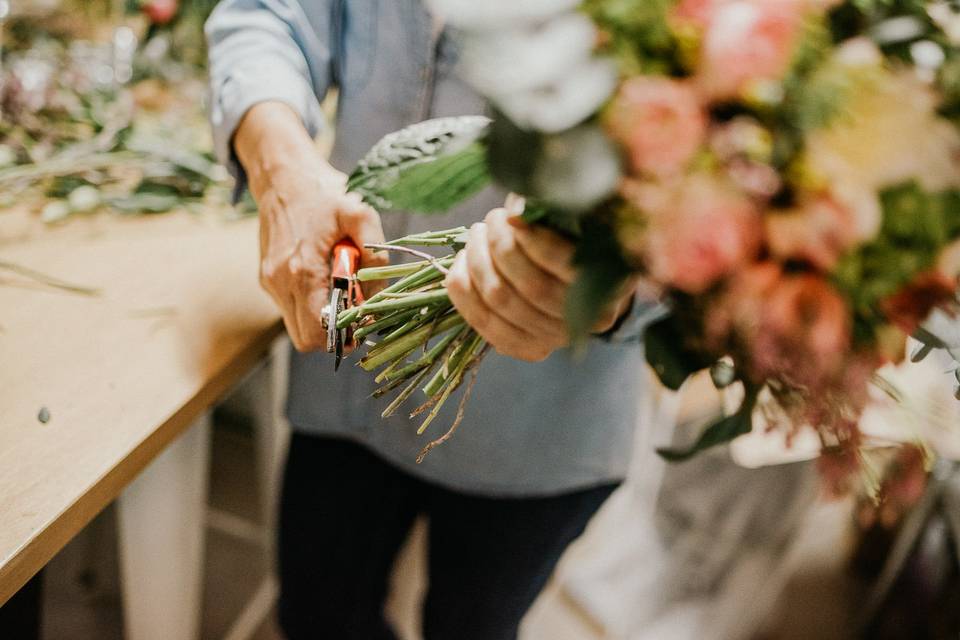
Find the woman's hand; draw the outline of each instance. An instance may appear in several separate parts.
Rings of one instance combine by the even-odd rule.
[[[293,344],[300,352],[324,348],[327,335],[322,325],[322,310],[329,300],[330,258],[334,243],[349,237],[361,250],[362,266],[379,266],[389,261],[386,256],[362,248],[365,243],[382,243],[384,239],[378,212],[362,202],[358,195],[346,193],[346,176],[332,167],[320,156],[296,115],[285,105],[278,103],[261,103],[252,108],[239,126],[235,139],[236,152],[248,173],[251,190],[260,210],[260,282],[279,307]],[[375,288],[364,282],[365,293],[372,293]]]
[[[451,301],[471,326],[501,354],[531,362],[542,361],[554,351],[569,344],[569,336],[564,319],[567,292],[576,275],[572,262],[574,245],[563,237],[543,227],[526,225],[516,216],[511,216],[503,209],[495,209],[488,214],[484,222],[476,224],[470,229],[466,248],[459,253],[446,279]],[[609,330],[628,309],[633,297],[634,287],[631,283],[604,311],[593,331],[600,333]]]

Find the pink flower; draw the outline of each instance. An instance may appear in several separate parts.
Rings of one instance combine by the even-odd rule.
[[[698,72],[698,84],[707,96],[713,99],[725,99],[738,97],[756,81],[780,80],[789,68],[802,22],[807,6],[802,0],[729,0],[716,3],[705,29]]]
[[[810,389],[821,389],[835,382],[850,354],[850,314],[845,301],[824,278],[809,273],[787,274],[774,262],[763,262],[751,266],[731,278],[727,288],[710,310],[707,319],[707,336],[713,347],[743,354],[742,360],[751,379],[757,382],[772,378]]]
[[[664,177],[678,174],[685,168],[704,142],[708,119],[692,86],[685,82],[662,77],[638,76],[623,83],[608,113],[607,124],[613,136],[625,146],[634,173]]]
[[[847,353],[850,343],[849,313],[845,301],[822,277],[806,274],[785,275],[771,291],[761,311],[760,330],[753,345],[753,368],[758,375],[773,375],[797,380],[801,385],[815,386],[835,372]]]
[[[848,245],[847,221],[843,210],[827,199],[818,199],[809,205],[789,212],[771,213],[765,217],[764,222],[767,242],[771,252],[776,257],[784,260],[793,259],[806,261],[821,270],[828,271],[835,266],[840,256]]]
[[[702,293],[728,274],[754,258],[760,246],[759,214],[753,202],[726,183],[708,174],[696,174],[670,185],[641,185],[627,195],[637,208],[646,215],[648,225],[644,235],[644,259],[653,279],[664,285],[692,294]]]
[[[788,212],[770,213],[764,219],[767,244],[772,254],[781,259],[797,259],[806,261],[819,269],[826,271],[833,269],[841,256],[859,243],[869,240],[877,234],[882,216],[879,203],[875,194],[869,191],[838,189],[833,193],[824,193]]]
[[[678,25],[689,25],[695,28],[702,29],[708,25],[712,17],[717,5],[721,4],[722,0],[681,0],[671,12],[670,15],[671,22]]]

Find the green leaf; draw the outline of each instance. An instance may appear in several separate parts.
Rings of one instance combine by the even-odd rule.
[[[685,334],[678,325],[678,319],[671,314],[646,327],[644,335],[646,358],[662,383],[669,389],[677,391],[689,376],[710,366],[714,363],[702,355],[684,346]]]
[[[540,133],[520,128],[507,117],[500,113],[496,114],[486,139],[488,150],[488,160],[491,172],[498,184],[508,190],[528,196],[532,191],[531,180],[541,153],[543,137]]]
[[[480,115],[429,120],[390,134],[377,143],[360,162],[348,181],[348,189],[359,193],[369,204],[382,210],[399,209],[423,213],[444,211],[475,193],[489,182],[490,177],[486,167],[486,146],[483,140],[490,123],[488,118]]]
[[[177,196],[148,193],[136,193],[128,196],[113,198],[106,201],[108,205],[124,214],[165,213],[177,207],[182,200]]]
[[[456,154],[437,158],[431,162],[415,165],[403,172],[398,179],[378,193],[377,197],[387,204],[384,208],[423,213],[438,213],[446,211],[476,193],[489,183],[490,176],[487,170],[485,148],[479,143],[474,143]]]
[[[748,387],[747,394],[742,405],[736,413],[730,416],[723,418],[709,426],[692,446],[686,449],[676,449],[660,448],[656,451],[661,457],[670,462],[680,462],[688,460],[704,450],[727,443],[740,436],[750,432],[752,428],[752,413],[757,401],[758,389]]]
[[[592,218],[585,218],[582,225],[582,234],[578,241],[574,262],[578,270],[577,278],[568,291],[566,306],[566,319],[573,343],[582,342],[589,334],[601,313],[631,272],[631,268],[622,255],[613,231],[607,224]]]

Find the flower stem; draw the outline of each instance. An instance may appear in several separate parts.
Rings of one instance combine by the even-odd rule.
[[[359,315],[367,315],[381,313],[425,306],[437,303],[450,302],[446,289],[439,289],[439,290],[422,293],[414,294],[398,299],[384,299],[372,302],[367,302],[359,307]]]
[[[391,342],[381,350],[374,354],[368,353],[360,362],[360,366],[367,371],[371,371],[403,354],[415,349],[431,336],[435,327],[431,325],[424,326],[405,335]],[[438,322],[435,328],[435,332],[440,333],[464,324],[463,318],[457,314],[453,314]]]

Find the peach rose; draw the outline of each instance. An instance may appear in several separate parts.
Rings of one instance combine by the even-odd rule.
[[[671,185],[648,185],[633,192],[633,204],[646,215],[648,222],[644,243],[646,264],[654,280],[691,294],[702,293],[732,271],[753,259],[760,246],[759,214],[753,203],[727,183],[707,174],[696,174]]]
[[[801,0],[730,0],[715,5],[705,29],[698,72],[698,84],[707,96],[713,99],[727,99],[739,97],[755,82],[780,80],[789,68],[794,52],[806,6]]]
[[[777,258],[803,260],[824,271],[832,270],[841,256],[858,244],[872,239],[878,231],[882,220],[882,213],[876,194],[871,191],[837,189],[832,193],[824,193],[793,210],[780,213],[769,213],[764,219],[766,240],[771,253]]]
[[[692,86],[685,82],[662,77],[640,76],[624,81],[607,115],[607,125],[613,136],[625,146],[633,172],[638,174],[665,177],[680,173],[700,148],[705,139],[708,119]]]

